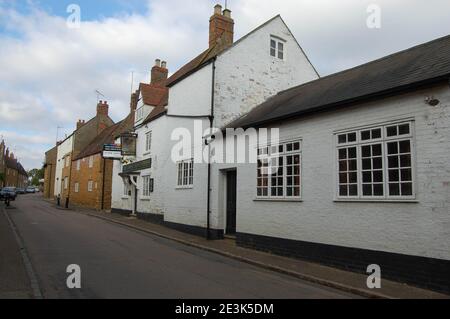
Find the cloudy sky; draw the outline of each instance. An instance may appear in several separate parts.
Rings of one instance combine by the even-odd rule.
[[[57,126],[62,127],[59,131],[59,139],[72,132],[78,119],[90,119],[95,113],[96,99],[95,90],[100,90],[109,102],[111,117],[117,121],[127,114],[131,87],[131,72],[135,71],[135,87],[139,81],[148,81],[150,69],[155,58],[167,60],[171,73],[207,47],[208,39],[208,21],[215,3],[225,1],[199,0],[39,0],[0,0],[0,133],[27,169],[42,166],[45,151],[53,146],[57,137]],[[321,75],[327,75],[442,36],[450,34],[450,1],[443,0],[227,0],[236,24],[236,40],[276,14],[281,14]],[[381,29],[367,28],[368,7],[371,3],[381,7]],[[69,16],[67,9],[70,4],[77,4],[81,9],[81,23],[79,28],[69,28],[66,23]]]

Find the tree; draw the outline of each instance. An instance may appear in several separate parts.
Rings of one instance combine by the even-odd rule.
[[[29,183],[34,186],[39,186],[39,180],[43,179],[44,177],[44,168],[40,168],[42,169],[33,169],[29,171],[28,170],[28,175],[31,182]]]

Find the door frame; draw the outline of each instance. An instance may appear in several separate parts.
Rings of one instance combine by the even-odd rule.
[[[220,201],[221,203],[220,207],[221,206],[223,222],[222,222],[224,234],[227,235],[227,220],[228,218],[227,205],[228,177],[228,173],[234,171],[236,174],[236,229],[237,227],[237,215],[238,211],[237,207],[238,197],[237,185],[238,175],[238,171],[236,167],[231,167],[233,168],[229,168],[220,170],[222,182],[221,183],[221,188],[222,188]],[[232,234],[230,235],[234,235],[236,234]]]

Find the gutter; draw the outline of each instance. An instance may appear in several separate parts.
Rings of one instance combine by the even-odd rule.
[[[211,205],[210,200],[211,202],[211,148],[210,143],[206,142],[208,147],[208,165],[207,198],[207,232],[206,236],[207,240],[210,240],[210,225]],[[210,124],[210,132],[212,131],[214,119],[215,93],[215,84],[216,62],[216,58],[214,58],[212,62],[212,71],[211,104],[211,115],[209,116]]]

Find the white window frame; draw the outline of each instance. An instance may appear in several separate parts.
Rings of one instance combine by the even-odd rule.
[[[79,193],[79,184],[77,181],[74,185],[74,189],[75,193]]]
[[[416,201],[417,197],[416,168],[415,139],[415,122],[412,120],[402,120],[373,125],[345,131],[335,132],[334,137],[336,153],[335,164],[336,162],[335,172],[335,177],[336,181],[335,186],[335,201],[391,201],[397,202],[406,201]],[[411,167],[405,167],[404,170],[411,169],[411,181],[403,181],[405,185],[412,183],[412,195],[399,195],[401,196],[390,195],[390,178],[389,171],[393,170],[388,163],[388,144],[396,141],[399,142],[406,141],[410,141],[410,152],[405,154],[410,155],[411,161]],[[383,181],[379,183],[375,182],[375,184],[383,184],[383,196],[376,196],[364,195],[363,188],[363,184],[374,184],[373,177],[370,183],[363,183],[363,171],[374,171],[373,164],[371,170],[363,170],[363,163],[362,150],[364,146],[376,145],[381,144],[382,169],[374,169],[383,173]],[[339,150],[347,147],[356,147],[357,151],[357,196],[344,196],[340,194],[340,184]],[[409,124],[409,134],[405,134],[387,137],[387,129],[394,126],[398,126]],[[362,132],[373,131],[381,128],[381,136],[378,138],[372,138],[365,140],[362,139]],[[356,132],[356,140],[344,143],[339,143],[339,136],[352,133]],[[400,157],[402,153],[398,153]]]
[[[144,198],[149,198],[151,193],[151,187],[150,189],[151,183],[151,176],[149,175],[145,175],[147,176],[143,176],[142,181],[142,191],[143,189],[142,196]]]
[[[81,165],[81,160],[79,159],[77,160],[76,169],[78,171],[80,171]]]
[[[152,141],[152,131],[150,131],[145,134],[145,153],[147,154],[151,153]]]
[[[139,121],[143,119],[144,115],[144,106],[141,106],[141,107],[137,109],[136,114],[136,121]]]
[[[257,172],[256,195],[256,200],[263,200],[298,201],[302,201],[303,183],[302,168],[303,164],[302,149],[302,139],[295,139],[281,142],[277,145],[260,145],[257,150],[257,157],[258,161],[267,161],[267,165],[270,165],[272,159],[277,158],[283,158],[283,165],[281,177],[274,177],[283,179],[283,196],[272,195],[272,177],[267,175],[267,195],[258,194],[258,184],[259,164],[257,164]],[[299,173],[287,176],[288,168],[287,159],[292,156],[299,156]],[[293,184],[289,186],[293,188],[299,187],[299,195],[295,195],[287,196],[288,184],[287,182],[289,178],[294,178],[298,176],[300,180],[298,185]],[[288,150],[288,145],[298,145],[300,147],[296,150]],[[268,173],[270,173],[269,169]]]
[[[89,168],[93,168],[94,162],[94,157],[92,154],[89,158],[88,166]]]
[[[286,59],[286,45],[287,41],[279,37],[273,35],[271,36],[270,37],[270,56],[278,60],[285,61]],[[280,54],[282,54],[282,58],[280,58]],[[275,46],[272,45],[275,44]]]
[[[180,161],[178,162],[176,167],[177,171],[177,179],[176,184],[178,189],[191,188],[193,188],[194,184],[194,160],[192,157],[192,159]]]
[[[70,166],[70,155],[68,155],[67,157],[66,155],[65,162],[65,166],[68,167]]]
[[[128,183],[129,182],[124,182],[123,185],[123,193],[122,197],[127,199],[128,198],[130,197],[129,193],[130,189],[130,187]]]
[[[91,180],[89,180],[88,183],[88,192],[93,192],[93,190],[94,182]]]
[[[68,188],[68,177],[65,177],[64,180],[64,189],[67,190]]]

